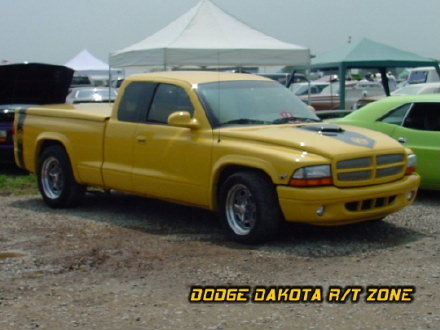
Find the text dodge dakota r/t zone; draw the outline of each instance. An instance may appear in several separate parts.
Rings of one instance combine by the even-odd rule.
[[[231,238],[241,242],[254,243],[270,239],[277,231],[282,221],[301,222],[320,225],[337,225],[380,219],[414,202],[420,179],[415,172],[416,160],[413,152],[385,135],[365,129],[324,123],[290,91],[276,82],[256,75],[213,72],[164,72],[134,75],[126,79],[113,106],[106,104],[53,105],[19,109],[15,118],[15,156],[17,165],[37,174],[39,188],[45,202],[52,208],[69,207],[77,204],[88,186],[96,186],[200,207],[219,212],[226,231]]]

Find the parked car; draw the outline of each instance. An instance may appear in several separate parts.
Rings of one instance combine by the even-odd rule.
[[[12,131],[15,109],[22,107],[28,107],[32,105],[36,105],[56,103],[64,103],[72,78],[74,71],[68,67],[41,63],[20,63],[12,64],[0,65],[0,163],[7,164],[14,164]]]
[[[118,89],[119,89],[122,84],[124,80],[124,78],[119,78],[115,80],[112,80],[111,85],[111,87]]]
[[[382,132],[398,140],[406,146],[410,148],[416,153],[418,160],[417,172],[421,175],[421,188],[432,190],[440,190],[440,98],[438,94],[424,94],[416,95],[391,96],[369,104],[362,108],[351,113],[343,118],[332,120],[339,124],[348,124],[367,128]]]
[[[66,98],[66,103],[70,104],[83,103],[93,103],[112,102],[116,99],[117,95],[117,89],[113,88],[105,87],[79,87],[75,88],[71,88],[69,93]]]
[[[435,68],[436,67],[417,67],[419,68],[415,68],[411,69],[407,82],[407,84],[416,84],[423,83],[436,82],[440,81],[440,78],[438,73]]]
[[[352,112],[354,110],[320,110],[322,111],[317,111],[316,114],[321,120],[325,120],[344,117]]]
[[[258,75],[274,80],[278,82],[284,86],[288,87],[289,82],[293,83],[300,82],[306,82],[307,80],[304,74],[299,73],[295,73],[293,81],[291,82],[292,78],[290,73],[258,73]]]
[[[318,94],[322,92],[325,88],[329,86],[329,82],[316,82],[312,81],[314,82],[304,82],[292,84],[289,88],[293,93],[298,96],[312,94]]]
[[[440,93],[440,82],[434,82],[432,83],[426,83],[407,85],[403,87],[397,89],[390,94],[392,95],[412,95],[425,94]],[[355,104],[354,109],[358,109],[369,103],[376,101],[385,97],[385,95],[381,95],[379,96],[367,97],[359,99]]]
[[[300,98],[305,102],[310,105],[316,110],[334,110],[340,108],[339,82],[333,82],[318,94],[308,95],[301,95]],[[350,81],[346,81],[346,86],[345,109],[352,109],[357,100],[368,95],[368,96],[381,95],[385,95],[385,93],[382,84],[378,82]]]
[[[15,105],[0,105],[0,163],[13,163],[14,161],[13,147],[12,132],[12,127],[14,119],[14,113]]]
[[[78,87],[87,87],[94,86],[89,76],[85,75],[74,75],[71,82],[71,88]]]

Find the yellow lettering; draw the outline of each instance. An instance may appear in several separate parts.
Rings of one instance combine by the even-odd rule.
[[[191,291],[190,297],[190,301],[193,302],[201,301],[203,294],[203,289],[199,288],[192,288]]]
[[[275,289],[270,289],[268,295],[266,297],[265,301],[277,301],[276,298],[276,293]]]
[[[255,301],[264,301],[265,295],[265,288],[256,288],[255,291],[253,299]]]
[[[322,302],[322,291],[319,287],[319,289],[315,290],[311,299],[311,301],[315,301]]]
[[[341,293],[341,288],[337,287],[331,287],[329,290],[328,297],[328,301],[331,302],[337,302],[339,301],[339,297]]]

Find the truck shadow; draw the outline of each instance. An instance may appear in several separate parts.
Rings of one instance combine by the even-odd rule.
[[[22,176],[27,175],[30,173],[28,171],[21,168],[20,168],[14,164],[0,164],[0,174],[7,175],[18,176]]]
[[[160,236],[164,239],[171,242],[196,241],[205,242],[232,249],[257,250],[266,253],[276,253],[294,256],[316,258],[355,255],[364,253],[368,251],[385,249],[395,246],[404,245],[425,238],[427,234],[393,220],[398,219],[395,215],[392,221],[382,221],[335,227],[321,227],[289,223],[284,225],[279,235],[272,241],[257,245],[244,245],[228,241],[224,236],[217,215],[207,210],[178,205],[156,200],[118,193],[106,194],[100,191],[87,193],[82,204],[76,208],[70,209],[51,209],[45,206],[40,197],[31,198],[12,202],[11,206],[22,209],[59,215],[74,216],[86,221],[100,222]],[[437,193],[421,193],[416,203],[439,205],[439,197]]]

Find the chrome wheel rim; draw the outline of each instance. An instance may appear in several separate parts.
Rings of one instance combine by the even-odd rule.
[[[245,235],[249,234],[255,225],[256,219],[256,204],[250,191],[244,184],[236,184],[228,191],[225,208],[226,208],[226,215],[229,226],[237,235]]]
[[[45,159],[42,165],[41,174],[41,183],[44,193],[48,198],[53,199],[60,197],[64,188],[64,176],[61,165],[58,159],[54,157],[50,157]]]

